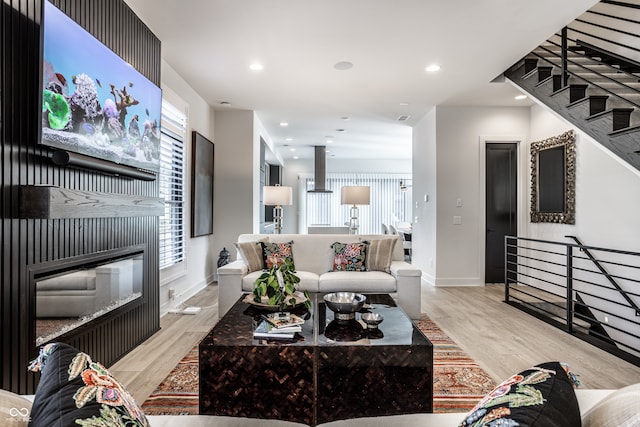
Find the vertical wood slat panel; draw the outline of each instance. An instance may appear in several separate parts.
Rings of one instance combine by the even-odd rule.
[[[47,150],[37,145],[39,121],[39,70],[40,16],[44,0],[3,0],[0,13],[0,163],[0,187],[2,191],[0,199],[0,239],[3,243],[0,253],[2,268],[0,272],[0,347],[2,351],[0,369],[1,388],[20,393],[34,393],[36,378],[26,372],[25,365],[36,355],[34,318],[35,314],[35,292],[29,284],[29,267],[35,264],[142,243],[147,243],[146,282],[144,292],[145,304],[112,316],[106,321],[97,320],[66,340],[108,366],[159,329],[158,217],[89,219],[17,219],[12,217],[17,195],[14,190],[17,186],[45,184],[97,192],[113,192],[158,197],[158,183],[128,180],[91,171],[57,167],[39,155]],[[160,81],[160,43],[122,0],[102,0],[98,2],[83,2],[67,0],[53,0],[52,2],[157,85]]]

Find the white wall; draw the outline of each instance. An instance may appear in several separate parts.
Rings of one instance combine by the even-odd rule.
[[[425,117],[417,127],[417,134],[414,138],[414,199],[424,204],[424,194],[429,194],[430,199],[426,208],[427,219],[414,230],[412,241],[417,250],[412,261],[426,272],[425,279],[436,286],[484,285],[484,217],[483,211],[484,175],[481,176],[484,147],[483,141],[488,135],[495,139],[521,137],[526,140],[529,132],[529,108],[473,107],[457,107],[439,106]],[[461,216],[461,225],[453,225],[453,216]],[[436,182],[424,184],[418,181],[434,178],[434,167]],[[436,239],[435,250],[430,246],[429,239]],[[435,231],[428,226],[435,216]],[[458,198],[462,200],[462,206],[456,206]],[[435,184],[435,199],[431,198],[434,191]],[[433,137],[435,131],[435,144]]]
[[[437,219],[436,210],[438,201],[437,194],[437,155],[436,132],[436,109],[434,108],[413,128],[413,194],[414,206],[412,240],[412,263],[422,269],[424,278],[430,283],[435,283],[437,255],[436,249],[437,227]]]
[[[530,224],[529,237],[547,240],[555,240],[563,242],[571,242],[564,235],[576,235],[585,245],[633,251],[637,251],[640,238],[640,222],[637,217],[640,210],[640,172],[622,161],[587,135],[574,128],[568,123],[540,106],[531,107],[531,141],[538,141],[560,134],[572,128],[576,131],[576,224],[572,225],[540,223]]]
[[[196,238],[189,238],[191,231],[190,219],[191,215],[191,133],[194,129],[204,136],[213,141],[214,129],[214,112],[206,102],[163,60],[162,65],[162,81],[163,97],[175,106],[188,112],[188,118],[185,151],[184,213],[185,223],[185,238],[186,261],[180,264],[160,271],[160,309],[162,314],[175,307],[189,297],[197,292],[213,280],[215,269],[210,260],[212,256],[214,236],[204,236]],[[177,295],[174,300],[169,300],[169,288],[173,288]]]
[[[215,119],[215,172],[214,195],[214,235],[213,256],[210,260],[215,271],[218,253],[225,247],[235,260],[236,251],[234,245],[239,234],[252,232],[256,230],[257,201],[258,197],[256,190],[260,182],[256,183],[259,172],[259,143],[257,147],[257,160],[256,156],[256,145],[254,139],[254,115],[253,111],[217,111]]]

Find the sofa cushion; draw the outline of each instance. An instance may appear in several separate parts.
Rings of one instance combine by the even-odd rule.
[[[390,274],[390,268],[392,260],[394,247],[398,241],[397,239],[373,239],[369,241],[365,241],[368,243],[366,263],[367,270],[372,271],[382,271]]]
[[[629,426],[636,426],[640,425],[640,382],[615,391],[600,401],[582,416],[582,427],[606,427]]]
[[[148,422],[144,414],[133,398],[125,389],[100,363],[92,361],[90,356],[66,344],[60,343],[52,343],[41,348],[39,356],[30,364],[29,369],[41,375],[31,412],[31,426],[67,426],[88,425],[95,426],[108,425],[147,426]]]
[[[366,271],[366,243],[362,242],[354,243],[346,243],[334,242],[331,246],[334,251],[333,267],[333,271]]]
[[[459,425],[461,427],[487,427],[501,425],[508,426],[531,427],[535,426],[542,427],[552,426],[557,427],[581,427],[580,412],[573,385],[568,370],[558,362],[547,362],[520,372],[505,381],[484,397]]]
[[[396,280],[390,275],[386,273],[377,271],[359,272],[338,271],[336,272],[328,272],[320,275],[319,282],[319,292],[338,292],[342,291],[349,292],[384,293],[396,292]]]
[[[295,262],[295,266],[297,270],[313,272],[319,274],[332,270],[333,257],[334,253],[331,244],[337,241],[348,243],[366,240],[370,241],[376,239],[389,239],[400,240],[402,237],[395,235],[353,235],[319,234],[308,235],[304,234],[241,234],[236,241],[240,242],[255,241],[261,238],[268,237],[269,242],[288,242],[294,239],[295,243],[292,247],[292,252]],[[393,261],[404,261],[404,252],[401,244],[396,244],[393,251]]]
[[[269,269],[277,265],[282,265],[285,261],[285,259],[290,259],[295,266],[292,249],[293,241],[292,239],[291,241],[278,243],[274,242],[261,242],[263,255],[264,268]]]
[[[264,269],[264,262],[263,251],[261,243],[267,239],[262,239],[254,242],[237,242],[234,244],[248,268],[248,272],[252,272]]]
[[[32,402],[17,394],[4,390],[0,390],[0,419],[3,423],[2,426],[15,427],[24,427],[28,426],[30,410],[31,412]]]
[[[299,282],[296,290],[314,292],[318,292],[318,286],[319,276],[315,273],[303,271],[296,271],[296,275],[300,278],[300,282]],[[245,275],[242,279],[242,290],[246,292],[252,292],[254,287],[255,280],[260,277],[263,271],[257,271]]]

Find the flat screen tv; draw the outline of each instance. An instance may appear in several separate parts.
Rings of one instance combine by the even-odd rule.
[[[162,93],[160,88],[154,84],[51,3],[44,0],[43,41],[42,128],[40,141],[43,145],[157,173],[159,167],[160,126]]]

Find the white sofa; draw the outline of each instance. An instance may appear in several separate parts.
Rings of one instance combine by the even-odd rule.
[[[420,282],[422,273],[420,269],[404,261],[404,254],[401,237],[391,235],[305,234],[243,234],[238,237],[238,243],[255,241],[266,239],[276,243],[293,241],[292,249],[293,259],[300,281],[299,290],[323,293],[341,291],[368,293],[390,293],[396,298],[399,306],[413,319],[419,319],[421,311],[421,291]],[[374,239],[396,239],[390,270],[391,274],[380,271],[352,272],[348,271],[332,271],[334,251],[331,245],[336,242],[351,243]],[[243,293],[252,291],[255,280],[261,275],[262,271],[248,272],[248,267],[238,253],[238,260],[218,268],[219,302],[219,316],[224,315]]]
[[[359,418],[329,422],[319,425],[325,427],[412,427],[416,426],[425,427],[455,427],[462,421],[465,415],[464,413],[443,413],[441,414],[414,414]],[[276,420],[272,420],[200,415],[179,416],[175,415],[147,415],[151,427],[172,427],[177,426],[188,427],[284,427],[305,426],[305,424]],[[583,415],[600,401],[616,390],[577,389],[576,394],[580,409],[580,413]],[[26,408],[30,410],[34,395],[18,396],[0,389],[0,400],[2,408],[8,411],[13,408]],[[9,425],[25,425],[13,419],[9,412],[4,414],[0,410],[0,416],[9,421]],[[21,399],[26,397],[27,401]]]
[[[413,427],[417,426],[424,427],[456,427],[464,419],[465,413],[444,413],[442,414],[413,414],[377,417],[367,417],[329,422],[319,425],[325,427]],[[263,420],[214,416],[168,416],[147,416],[152,427],[168,427],[172,426],[191,427],[248,427],[252,426],[261,427],[269,427],[304,426],[304,424],[274,420]],[[585,413],[597,403],[615,390],[577,390],[576,392],[581,414]]]

